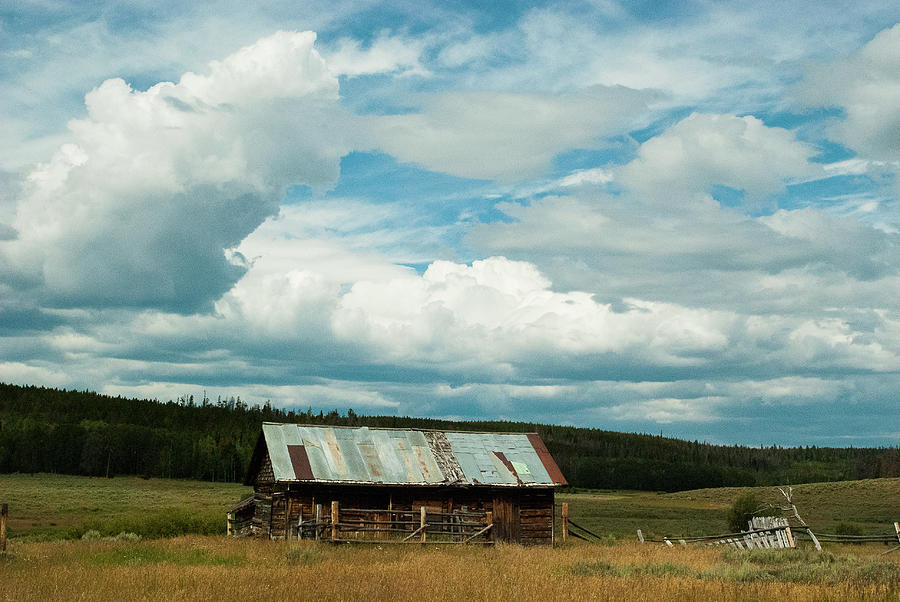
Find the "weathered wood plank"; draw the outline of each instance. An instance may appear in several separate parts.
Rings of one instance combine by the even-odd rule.
[[[0,552],[5,553],[7,548],[7,529],[8,507],[8,503],[3,503],[0,507]]]

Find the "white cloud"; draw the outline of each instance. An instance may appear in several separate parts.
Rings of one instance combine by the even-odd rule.
[[[618,191],[611,193],[605,183],[579,185],[569,196],[544,197],[525,203],[501,203],[496,206],[515,221],[479,225],[472,230],[467,242],[485,254],[502,254],[532,263],[559,289],[591,292],[599,305],[615,309],[623,319],[639,308],[647,309],[646,322],[630,325],[632,334],[645,346],[648,360],[658,368],[690,364],[703,371],[730,373],[736,365],[753,365],[772,375],[813,366],[823,371],[860,370],[888,372],[900,365],[900,348],[889,333],[900,315],[896,235],[873,227],[851,215],[839,215],[814,208],[784,209],[758,217],[714,203],[708,194],[716,184],[743,189],[750,204],[758,204],[784,187],[785,183],[810,172],[810,149],[785,130],[767,127],[752,117],[694,115],[643,144],[632,162],[613,171]],[[660,332],[660,339],[641,339],[640,332],[649,323]],[[660,320],[662,307],[677,308],[678,320]],[[622,358],[641,357],[624,345],[614,351]],[[679,349],[678,341],[688,341],[688,347]]]
[[[613,182],[614,176],[609,170],[601,168],[593,168],[589,169],[578,170],[561,179],[558,186],[565,187],[571,187],[586,184],[603,184]]]
[[[375,74],[428,75],[427,71],[420,62],[420,57],[425,47],[425,41],[420,38],[397,37],[383,33],[368,46],[364,48],[360,42],[352,38],[343,38],[337,42],[335,51],[325,54],[329,71],[336,75],[344,75],[350,77]]]
[[[710,422],[722,419],[715,413],[718,408],[726,399],[722,397],[713,397],[708,396],[694,399],[674,398],[657,398],[635,403],[622,404],[611,407],[609,413],[615,418],[621,420],[647,420],[660,424],[669,424],[677,422]]]
[[[679,206],[710,192],[714,185],[726,186],[744,191],[747,203],[756,204],[784,188],[786,182],[805,176],[813,171],[807,160],[815,153],[811,147],[796,140],[794,134],[784,129],[768,127],[755,117],[694,114],[642,144],[636,159],[620,170],[619,179],[633,194],[642,198]]]
[[[836,140],[848,146],[867,159],[894,161],[900,160],[900,23],[881,32],[857,52],[847,58],[811,69],[800,88],[801,99],[813,106],[837,106],[843,108],[845,117],[836,121],[829,132]]]
[[[588,354],[616,353],[646,358],[663,365],[688,365],[696,363],[695,354],[714,351],[727,345],[731,318],[726,313],[694,310],[672,305],[631,300],[628,311],[617,313],[582,292],[557,293],[550,290],[550,283],[530,264],[496,257],[474,262],[469,266],[442,261],[433,263],[421,277],[413,276],[382,282],[357,282],[341,300],[332,323],[337,336],[347,341],[368,342],[375,352],[393,362],[408,361],[416,364],[440,362],[452,367],[464,366],[479,371],[502,367],[508,362],[526,365],[552,354],[567,358]]]
[[[347,118],[337,106],[338,85],[313,47],[316,34],[279,32],[212,64],[208,75],[185,74],[177,84],[162,82],[144,92],[134,91],[121,79],[108,80],[85,96],[89,117],[71,122],[72,143],[63,145],[50,162],[34,168],[12,224],[21,236],[0,249],[16,269],[40,284],[51,302],[138,305],[166,305],[191,309],[217,298],[240,276],[242,269],[226,261],[223,251],[237,245],[268,216],[276,213],[287,183],[302,183],[325,189],[337,181],[340,157],[347,151],[340,123]]]
[[[635,20],[631,7],[568,10],[565,6],[532,9],[507,29],[457,33],[438,53],[438,63],[452,69],[466,68],[460,78],[468,87],[487,89],[571,90],[593,85],[626,86],[635,89],[662,91],[656,106],[701,106],[711,110],[748,111],[771,104],[788,80],[796,78],[801,62],[812,56],[827,56],[855,46],[863,17],[886,11],[877,2],[856,4],[852,15],[824,6],[814,11],[769,3],[696,5],[670,19]],[[778,19],[770,17],[777,10]]]
[[[564,95],[503,93],[491,92],[460,92],[436,94],[428,98],[421,112],[385,117],[372,124],[373,145],[380,147],[402,161],[419,164],[429,169],[463,177],[506,180],[514,180],[540,175],[547,171],[557,154],[570,148],[589,148],[597,145],[601,137],[624,133],[639,125],[646,116],[646,102],[654,96],[624,88],[599,86]]]

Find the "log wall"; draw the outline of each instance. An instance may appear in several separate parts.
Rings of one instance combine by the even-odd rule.
[[[493,512],[495,540],[530,545],[553,545],[554,492],[551,488],[523,490],[508,488],[432,488],[305,484],[281,484],[269,485],[261,482],[257,487],[253,522],[254,534],[275,539],[283,539],[300,520],[308,521],[314,518],[317,503],[323,505],[323,520],[329,520],[331,501],[339,501],[342,522],[372,517],[369,515],[354,516],[353,509],[398,510],[416,512],[423,506],[430,512],[454,513],[459,512]],[[386,512],[377,520],[391,521],[390,513]]]

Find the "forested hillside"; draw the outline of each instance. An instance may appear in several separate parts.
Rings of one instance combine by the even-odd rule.
[[[349,409],[346,414],[276,409],[268,405],[250,405],[238,399],[196,400],[190,397],[168,402],[105,396],[94,393],[0,384],[0,472],[49,472],[103,476],[120,474],[241,482],[263,421],[356,426],[403,427],[465,430],[539,432],[573,487],[675,491],[705,487],[794,483],[900,476],[900,448],[759,448],[712,445],[642,434],[628,434],[594,429],[515,422],[459,422],[396,416],[359,416]]]

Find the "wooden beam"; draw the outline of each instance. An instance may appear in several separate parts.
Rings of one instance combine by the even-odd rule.
[[[562,506],[562,539],[565,543],[568,535],[568,503],[563,501]]]
[[[426,508],[424,505],[420,507],[420,541],[423,545],[426,541]]]
[[[401,540],[401,543],[407,541],[411,539],[416,535],[420,533],[420,531],[424,530],[424,526],[420,526],[407,536]],[[414,543],[416,542],[412,542],[410,543]]]
[[[8,505],[7,503],[3,503],[0,507],[0,552],[5,553],[7,544],[7,527]]]
[[[338,540],[339,520],[339,501],[331,501],[331,540]]]
[[[320,531],[323,512],[323,504],[315,504],[315,523],[314,536],[315,540],[320,540]]]
[[[290,516],[292,508],[292,498],[289,494],[286,499],[286,504],[284,526],[285,540],[288,541],[290,540]]]
[[[493,525],[488,523],[486,526],[465,539],[462,543],[468,543],[468,542],[491,529]]]
[[[302,539],[302,534],[303,512],[303,505],[301,500],[297,526],[298,528],[297,535],[298,539]]]

